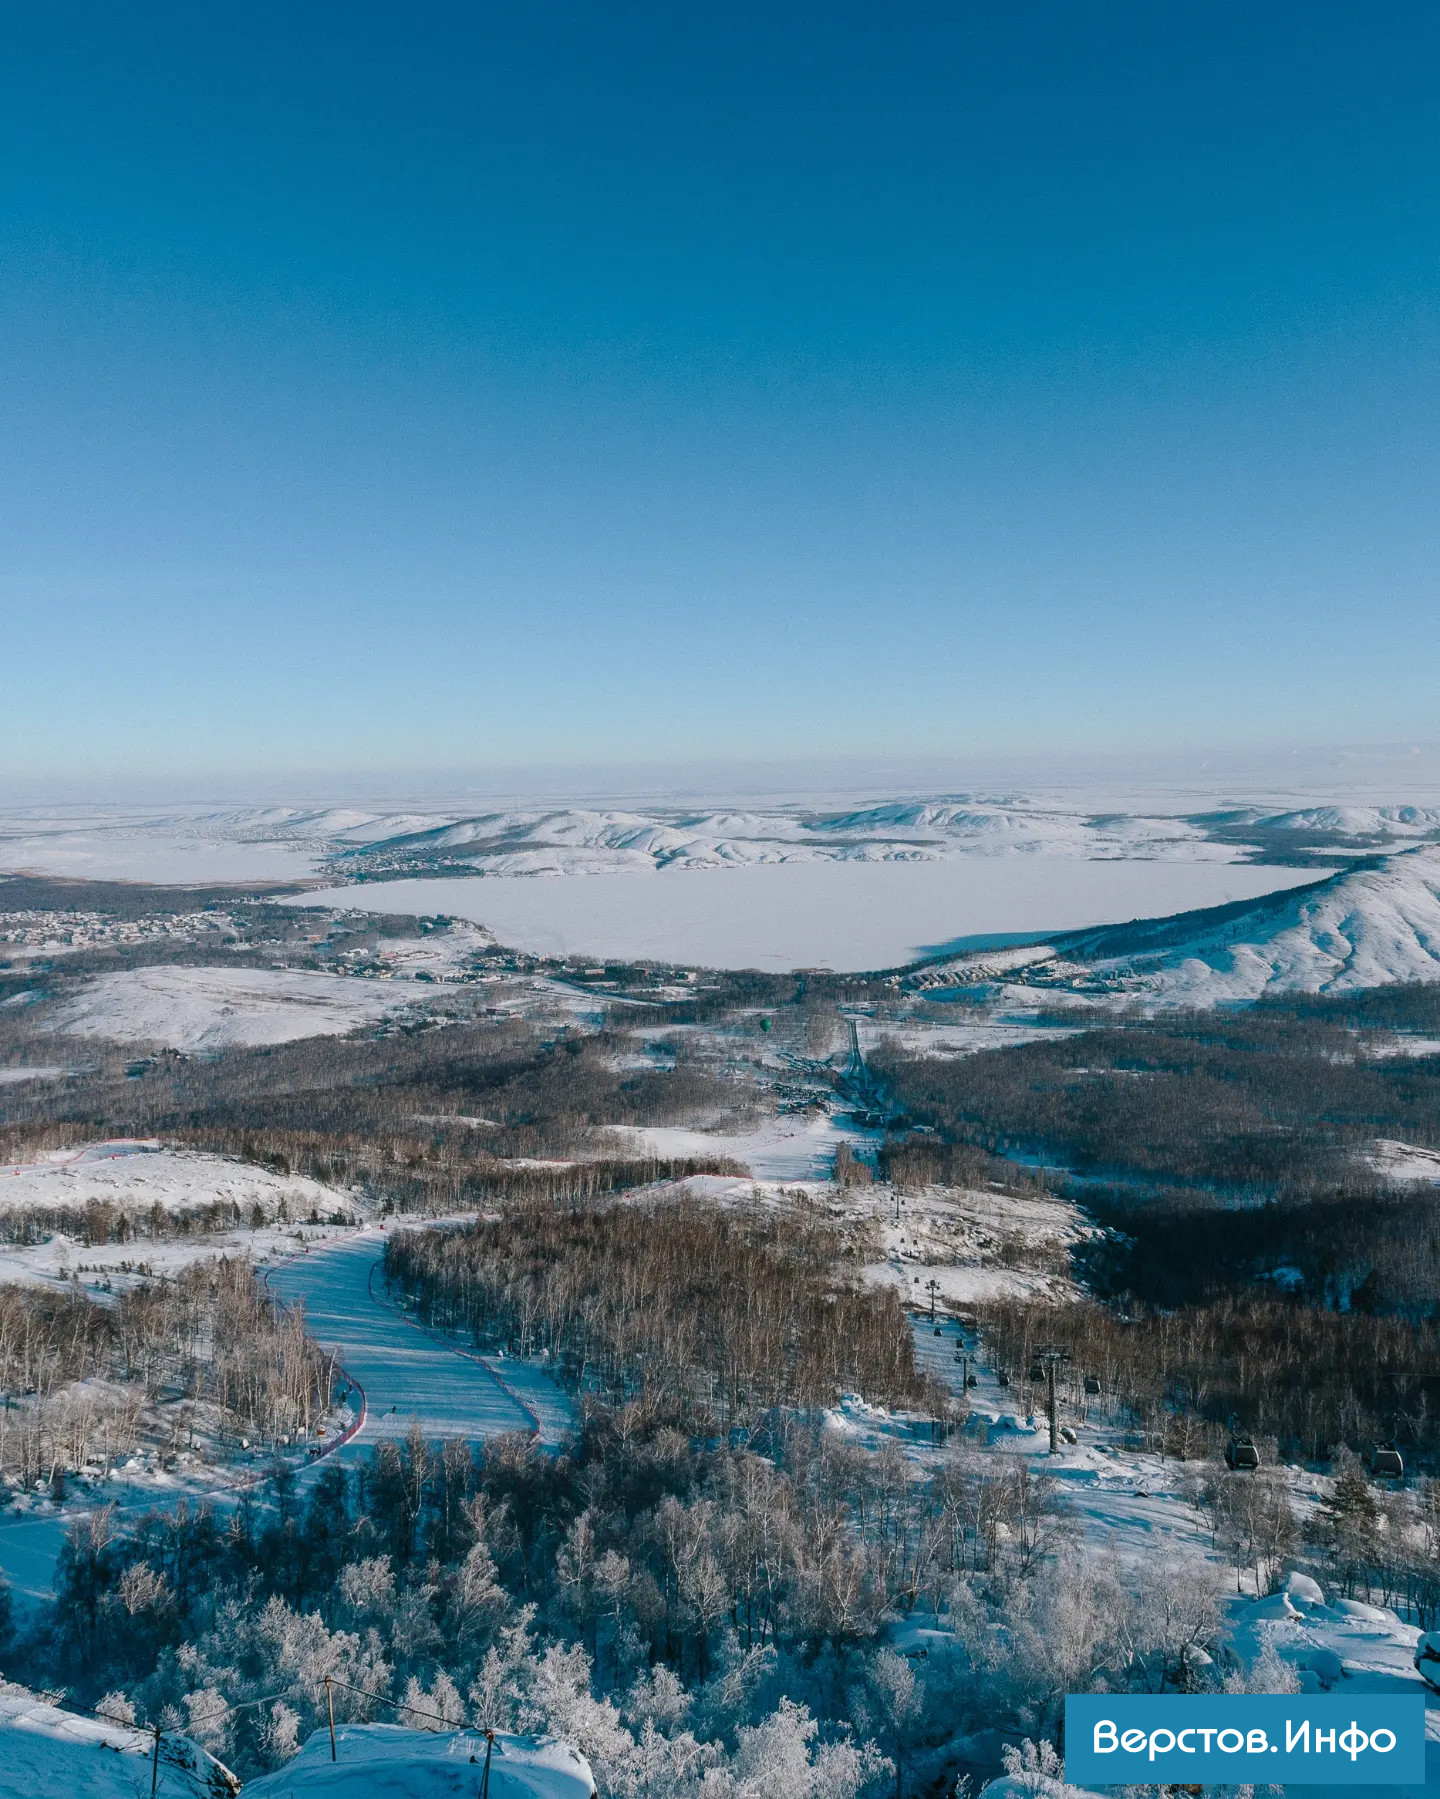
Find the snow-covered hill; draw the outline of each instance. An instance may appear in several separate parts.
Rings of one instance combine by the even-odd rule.
[[[383,1793],[387,1799],[471,1799],[480,1789],[487,1744],[483,1733],[474,1731],[430,1732],[383,1725],[346,1725],[336,1727],[336,1759],[332,1761],[328,1733],[313,1735],[297,1757],[275,1773],[245,1784],[246,1799],[365,1799]],[[597,1787],[589,1765],[576,1749],[555,1739],[495,1734],[488,1789],[490,1799],[593,1799]]]
[[[1205,1006],[1254,1000],[1270,992],[1338,993],[1396,983],[1440,981],[1440,846],[1426,845],[1358,865],[1316,884],[1203,912],[1071,934],[1054,940],[1057,959],[1038,965],[1025,983],[1156,1000],[1166,1005]]]
[[[102,1722],[46,1703],[21,1687],[0,1682],[0,1794],[10,1799],[134,1799],[150,1792],[154,1771],[156,1799],[232,1799],[240,1784],[224,1767],[187,1738],[168,1734],[161,1741],[157,1768],[153,1736],[121,1723]]]
[[[391,808],[284,806],[144,812],[133,808],[0,814],[0,868],[94,878],[194,882],[303,878],[323,868],[339,879],[452,874],[576,874],[820,861],[897,861],[1024,855],[1082,859],[1228,862],[1263,857],[1304,861],[1440,840],[1440,808],[1432,804],[1338,803],[1332,798],[1198,808],[1196,792],[1116,803],[1096,793],[1000,791],[839,798],[823,804],[798,800],[709,804],[513,802],[471,808],[418,805]]]
[[[403,1012],[414,1001],[415,989],[375,980],[302,970],[160,965],[99,975],[48,1019],[48,1027],[69,1034],[132,1043],[160,1043],[185,1051],[213,1050],[228,1046],[280,1043],[316,1036],[341,1035]]]
[[[1228,845],[1209,843],[1203,830],[1182,819],[1100,818],[1019,798],[999,801],[899,801],[829,813],[790,807],[760,810],[604,810],[577,808],[495,811],[414,830],[410,820],[391,834],[377,821],[332,848],[331,869],[337,874],[395,875],[466,869],[489,874],[568,874],[843,860],[932,860],[958,854],[993,855],[1033,853],[1103,859],[1230,860],[1234,852]]]

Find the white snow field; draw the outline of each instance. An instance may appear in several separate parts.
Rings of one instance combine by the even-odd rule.
[[[875,1135],[847,1126],[831,1113],[792,1113],[770,1118],[753,1131],[715,1132],[676,1127],[611,1126],[608,1133],[617,1140],[623,1153],[667,1159],[726,1157],[745,1166],[756,1183],[787,1183],[828,1182],[835,1155],[840,1142],[861,1143]]]
[[[248,1212],[258,1200],[271,1215],[283,1200],[298,1219],[315,1207],[327,1211],[338,1203],[353,1212],[347,1196],[304,1175],[280,1175],[266,1168],[207,1153],[164,1149],[157,1138],[120,1138],[91,1143],[80,1148],[55,1151],[34,1162],[0,1165],[0,1209],[62,1204],[80,1207],[95,1199],[129,1210],[147,1210],[156,1202],[167,1210],[186,1209],[219,1200],[234,1201]]]
[[[0,1213],[36,1210],[82,1212],[96,1204],[140,1220],[157,1206],[167,1214],[192,1214],[216,1205],[237,1208],[240,1221],[232,1227],[148,1241],[142,1229],[132,1241],[84,1243],[56,1230],[42,1242],[0,1244],[0,1282],[16,1281],[60,1287],[75,1281],[98,1297],[140,1282],[139,1265],[158,1276],[199,1258],[222,1254],[254,1257],[294,1253],[297,1233],[310,1239],[355,1226],[361,1210],[351,1195],[300,1175],[283,1175],[258,1166],[200,1152],[164,1150],[157,1140],[119,1139],[54,1153],[36,1162],[0,1166]]]
[[[239,1045],[265,1045],[324,1035],[340,1035],[398,1014],[414,1002],[414,989],[385,981],[308,971],[213,967],[155,966],[100,975],[50,1017],[47,1027],[68,1034],[128,1042],[158,1043],[189,1052]]]
[[[1403,1185],[1424,1184],[1440,1184],[1440,1153],[1435,1150],[1394,1140],[1377,1139],[1368,1159],[1371,1167],[1390,1181]]]
[[[336,1759],[332,1761],[328,1732],[313,1734],[297,1756],[278,1771],[245,1784],[249,1799],[303,1799],[312,1793],[340,1799],[473,1799],[480,1789],[487,1749],[485,1734],[475,1731],[430,1731],[380,1724],[336,1725]],[[553,1738],[515,1736],[496,1732],[489,1774],[488,1799],[593,1799],[597,1787],[589,1764],[575,1747]]]
[[[186,1737],[166,1734],[156,1760],[153,1735],[120,1723],[103,1722],[53,1705],[18,1686],[0,1681],[0,1793],[7,1799],[138,1799],[150,1793],[153,1771],[156,1799],[226,1799],[239,1785],[213,1758]]]
[[[0,871],[37,874],[77,880],[130,881],[158,884],[270,884],[307,878],[316,866],[316,848],[303,838],[285,840],[264,832],[260,814],[245,815],[186,808],[153,811],[121,807],[26,808],[0,814]]]
[[[1055,933],[1128,918],[1157,917],[1257,896],[1317,879],[1316,871],[1211,861],[1085,860],[1066,855],[1031,854],[902,861],[831,860],[723,869],[591,875],[583,879],[507,877],[395,880],[310,892],[290,903],[418,915],[448,914],[481,923],[501,942],[532,953],[659,961],[718,968],[867,970],[899,966],[974,936]]]
[[[288,1305],[303,1304],[308,1332],[327,1350],[332,1350],[366,1396],[366,1418],[361,1431],[336,1453],[352,1460],[381,1438],[402,1438],[416,1425],[427,1440],[454,1438],[476,1440],[517,1431],[538,1431],[542,1443],[558,1443],[574,1419],[567,1395],[541,1370],[512,1358],[483,1357],[422,1328],[415,1319],[385,1297],[381,1275],[384,1227],[307,1249],[267,1272],[267,1283],[276,1297]]]

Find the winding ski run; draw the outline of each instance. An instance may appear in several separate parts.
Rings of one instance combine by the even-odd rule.
[[[406,1437],[416,1425],[427,1442],[451,1437],[474,1441],[514,1432],[533,1434],[546,1446],[555,1446],[572,1426],[573,1412],[568,1396],[540,1367],[508,1358],[482,1356],[437,1333],[427,1330],[386,1294],[382,1278],[385,1232],[370,1228],[353,1237],[314,1247],[267,1272],[267,1284],[277,1299],[288,1306],[303,1304],[307,1331],[324,1349],[335,1354],[342,1368],[363,1395],[365,1412],[363,1426],[335,1453],[347,1459],[366,1452],[378,1439]]]

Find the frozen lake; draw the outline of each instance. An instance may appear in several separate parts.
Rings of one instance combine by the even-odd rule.
[[[292,903],[419,915],[448,914],[481,923],[509,946],[540,954],[570,954],[726,968],[866,970],[900,965],[974,937],[1038,934],[1185,912],[1317,881],[1324,871],[1201,861],[1096,860],[1025,854],[908,862],[835,861],[647,873],[397,880],[315,891]]]

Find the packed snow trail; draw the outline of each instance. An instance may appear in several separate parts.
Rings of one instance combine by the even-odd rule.
[[[385,1238],[378,1229],[314,1248],[269,1271],[267,1279],[271,1292],[285,1304],[304,1303],[307,1331],[325,1349],[337,1352],[341,1366],[362,1387],[367,1405],[364,1426],[337,1454],[352,1459],[381,1438],[404,1438],[415,1425],[427,1441],[450,1437],[473,1441],[517,1431],[538,1434],[545,1443],[557,1442],[572,1418],[564,1392],[541,1371],[517,1362],[481,1357],[425,1329],[385,1296],[380,1274]]]

